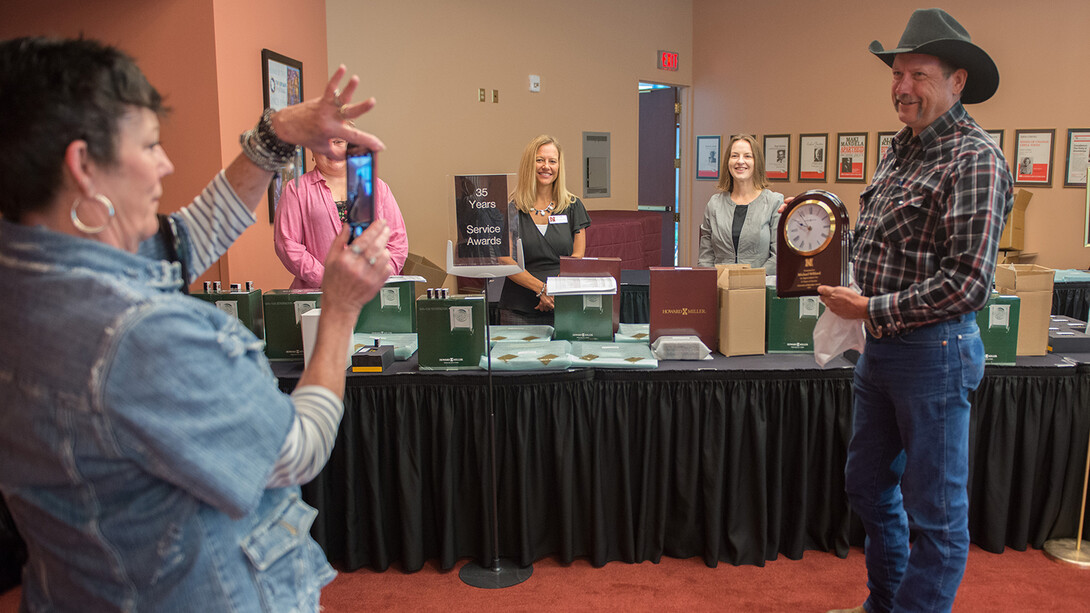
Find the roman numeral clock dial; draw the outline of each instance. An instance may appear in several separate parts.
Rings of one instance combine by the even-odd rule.
[[[836,224],[833,213],[826,203],[816,201],[808,201],[793,209],[789,215],[785,231],[788,246],[803,256],[813,255],[820,252],[828,246],[832,239]]]
[[[777,294],[782,297],[817,295],[818,285],[848,285],[847,268],[848,255],[846,235],[848,220],[846,208],[836,195],[822,190],[812,190],[795,197],[780,217],[777,242]]]

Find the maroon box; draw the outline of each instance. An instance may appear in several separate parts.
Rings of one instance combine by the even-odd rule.
[[[718,313],[717,270],[713,268],[650,267],[650,337],[652,342],[663,335],[697,335],[709,350],[716,351],[718,347]]]

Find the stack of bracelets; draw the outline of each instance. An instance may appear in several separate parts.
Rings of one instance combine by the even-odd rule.
[[[293,163],[297,147],[280,139],[276,134],[271,121],[274,110],[267,107],[255,128],[249,130],[240,134],[240,143],[244,154],[256,165],[266,171],[274,172]]]

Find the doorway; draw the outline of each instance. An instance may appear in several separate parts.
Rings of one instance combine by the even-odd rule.
[[[640,112],[639,145],[638,210],[655,211],[662,214],[662,266],[676,266],[678,261],[679,192],[680,166],[680,92],[678,87],[640,82],[639,87]]]

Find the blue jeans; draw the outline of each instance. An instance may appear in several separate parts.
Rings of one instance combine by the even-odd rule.
[[[968,478],[969,392],[979,386],[984,370],[984,349],[973,312],[956,319],[919,328],[897,337],[870,337],[855,370],[853,435],[849,445],[846,472],[846,489],[852,509],[862,519],[867,535],[865,549],[870,594],[864,606],[869,613],[892,611],[949,612],[964,572],[969,547],[967,482]],[[910,550],[909,529],[915,536]]]

